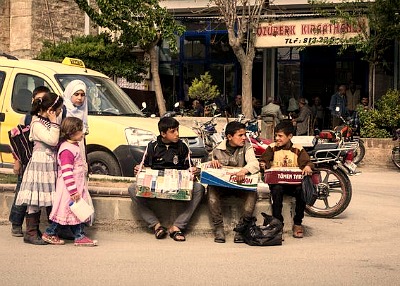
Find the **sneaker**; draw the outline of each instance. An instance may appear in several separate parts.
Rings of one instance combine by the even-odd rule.
[[[11,232],[12,236],[17,237],[23,237],[22,226],[18,225],[12,225]]]
[[[93,246],[97,246],[97,240],[92,240],[85,236],[84,237],[80,239],[76,239],[74,242],[74,245],[77,246],[89,246],[89,247]]]
[[[57,235],[50,235],[46,233],[45,232],[42,236],[42,240],[50,244],[57,245],[64,245],[65,243],[65,241],[60,239]]]

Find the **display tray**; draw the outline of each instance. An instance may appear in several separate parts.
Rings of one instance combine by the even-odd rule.
[[[181,200],[186,201],[191,200],[193,187],[193,176],[189,170],[183,170],[169,169],[161,170],[143,169],[137,176],[137,189],[136,196],[140,197],[164,199]]]
[[[234,174],[238,172],[242,168],[237,168],[225,167],[218,169],[210,168],[206,166],[202,166],[201,173],[200,181],[202,184],[206,184],[210,185],[223,187],[243,190],[250,191],[257,191],[257,187],[259,180],[259,173],[254,174],[246,176],[244,181],[240,184],[236,182],[236,177]]]
[[[302,170],[296,167],[297,168],[291,168],[287,167],[289,168],[273,168],[265,170],[264,175],[264,182],[268,184],[301,184],[303,179]],[[321,180],[319,172],[313,172],[312,178],[313,184],[317,184],[321,182]]]

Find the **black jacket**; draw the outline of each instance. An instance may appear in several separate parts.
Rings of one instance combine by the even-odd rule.
[[[179,169],[181,170],[189,168],[189,163],[188,159],[189,149],[187,145],[180,139],[177,143],[166,144],[162,142],[161,137],[162,136],[158,136],[156,141],[153,141],[148,144],[147,153],[144,162],[144,166],[147,167],[158,170],[167,169]]]

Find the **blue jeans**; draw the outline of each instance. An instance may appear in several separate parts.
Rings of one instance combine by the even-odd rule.
[[[84,230],[84,225],[82,222],[81,224],[69,226],[73,234],[75,240],[78,240],[84,237],[85,237]],[[67,226],[61,225],[58,223],[54,222],[53,221],[47,229],[46,228],[46,233],[49,235],[56,235],[57,233],[57,228],[60,227],[69,227]]]
[[[16,184],[14,200],[11,208],[9,217],[9,221],[14,225],[22,226],[25,216],[27,210],[27,206],[25,205],[18,206],[16,205],[15,204],[21,185],[22,181],[22,175],[18,175],[17,184]],[[23,166],[23,170],[25,169]]]
[[[84,223],[80,223],[82,224],[75,225],[71,225],[70,227],[75,239],[76,240],[83,239],[81,238],[85,237],[84,230]]]

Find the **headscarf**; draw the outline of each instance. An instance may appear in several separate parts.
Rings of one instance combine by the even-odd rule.
[[[87,90],[86,86],[84,82],[80,80],[72,80],[66,87],[64,93],[64,104],[66,108],[67,113],[66,116],[69,117],[75,117],[80,118],[83,122],[83,130],[86,134],[89,130],[87,121],[88,111],[87,97],[86,90]],[[75,93],[80,90],[82,90],[86,94],[85,99],[82,105],[80,106],[74,106],[71,100],[72,97],[74,93]]]

